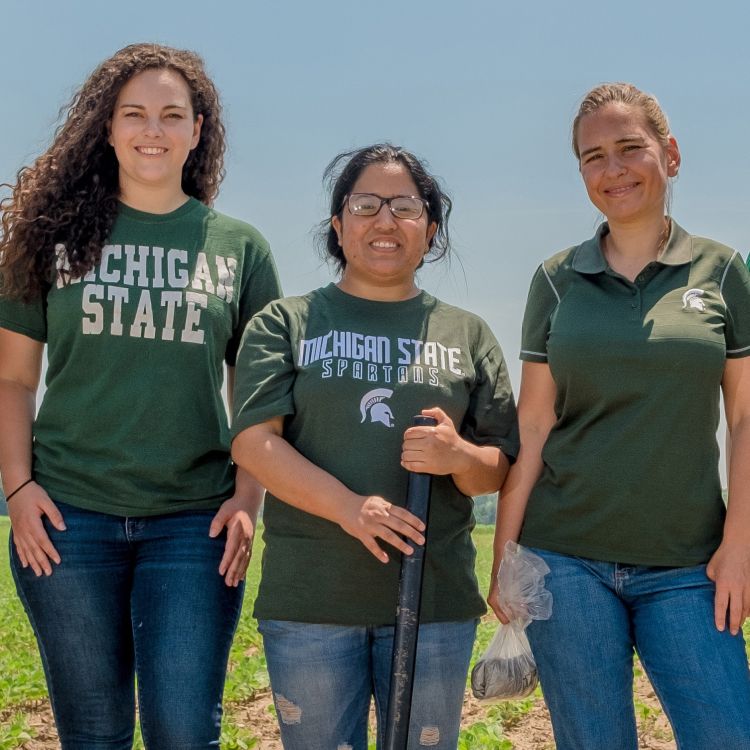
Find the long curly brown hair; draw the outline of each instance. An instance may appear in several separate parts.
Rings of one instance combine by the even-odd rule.
[[[189,86],[194,116],[203,115],[200,141],[183,166],[182,187],[185,193],[208,205],[215,199],[224,174],[225,128],[222,123],[218,92],[206,73],[203,60],[194,52],[148,43],[128,45],[99,65],[63,110],[67,115],[55,133],[52,144],[32,165],[24,167],[18,172],[15,185],[5,183],[12,193],[0,202],[2,233],[0,237],[0,289],[3,295],[30,301],[44,294],[52,282],[58,265],[62,265],[71,278],[81,277],[98,263],[118,212],[118,162],[108,140],[108,127],[120,89],[131,77],[149,69],[170,69],[180,74]]]

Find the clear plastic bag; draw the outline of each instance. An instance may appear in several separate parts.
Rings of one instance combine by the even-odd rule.
[[[524,630],[531,620],[543,620],[551,617],[552,605],[552,594],[544,587],[544,577],[550,570],[541,558],[509,540],[506,545],[498,574],[499,600],[501,608],[511,619],[507,625],[500,625],[491,643],[472,671],[471,682],[473,695],[480,700],[503,700],[524,698],[532,693],[538,683],[536,665]]]

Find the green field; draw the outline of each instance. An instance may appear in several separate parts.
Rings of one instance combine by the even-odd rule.
[[[27,709],[46,695],[44,678],[34,639],[21,605],[16,595],[7,560],[7,554],[3,551],[0,566],[0,750],[33,746],[33,732],[26,720]],[[245,606],[231,653],[225,696],[225,720],[221,747],[225,750],[245,750],[259,744],[254,732],[234,718],[258,693],[267,691],[268,681],[261,640],[251,615],[252,601],[258,586],[261,543],[258,539],[249,572]],[[494,748],[498,750],[512,750],[513,744],[503,738],[503,727],[517,723],[539,698],[538,691],[535,697],[526,701],[511,702],[488,708],[485,718],[462,730],[459,750],[476,750],[480,748]],[[474,536],[478,551],[478,575],[482,592],[487,590],[492,553],[492,527],[481,526],[476,529]],[[488,616],[480,625],[474,652],[474,659],[483,651],[494,633],[496,621]],[[0,518],[0,542],[5,550],[7,546],[9,527],[8,518]],[[750,627],[746,625],[745,633],[750,637]],[[138,738],[135,748],[143,748]]]
[[[0,540],[3,550],[0,566],[0,750],[9,750],[20,747],[30,739],[28,726],[24,717],[25,709],[40,699],[46,698],[46,686],[33,635],[15,591],[5,551],[7,547],[9,527],[8,518],[0,518]],[[221,747],[225,750],[251,748],[258,743],[252,730],[239,726],[233,719],[233,715],[244,704],[252,700],[257,693],[269,687],[261,639],[251,616],[252,604],[258,584],[262,543],[258,538],[248,575],[244,609],[230,656],[230,665],[225,692],[225,724]],[[475,533],[478,550],[480,584],[484,592],[488,584],[491,561],[492,528],[480,526]],[[475,652],[479,652],[490,641],[495,625],[491,622],[481,624]],[[143,747],[137,740],[135,748]]]

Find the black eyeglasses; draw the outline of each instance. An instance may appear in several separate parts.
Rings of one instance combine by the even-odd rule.
[[[430,204],[419,196],[395,196],[387,198],[375,194],[363,193],[356,193],[348,195],[345,201],[351,214],[359,216],[372,216],[377,215],[385,202],[394,217],[401,219],[417,219],[421,217],[425,207]]]

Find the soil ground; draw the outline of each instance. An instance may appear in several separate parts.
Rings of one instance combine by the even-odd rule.
[[[672,732],[646,677],[641,675],[635,680],[635,697],[639,731],[639,747],[649,750],[675,750],[676,746],[672,737]],[[237,724],[251,729],[260,740],[256,750],[282,750],[275,716],[272,711],[270,692],[261,692],[246,704],[237,704],[227,707]],[[514,750],[554,750],[555,746],[548,713],[542,699],[537,699],[529,712],[504,728],[504,734],[513,744]],[[59,746],[48,701],[41,701],[27,706],[27,721],[36,732],[36,737],[24,745],[25,750],[57,750]],[[479,703],[467,693],[464,706],[462,726],[469,726],[485,718],[487,707]]]

